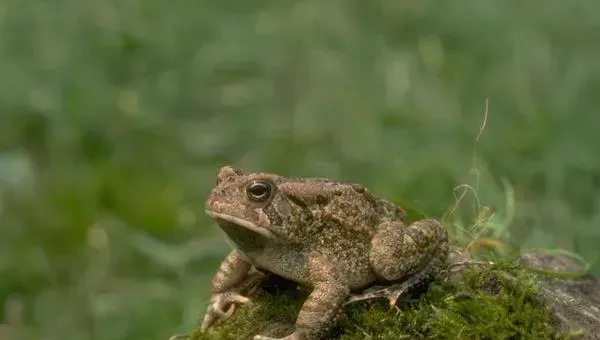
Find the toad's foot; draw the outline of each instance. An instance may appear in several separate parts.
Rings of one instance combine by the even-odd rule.
[[[295,334],[292,334],[282,338],[277,338],[269,337],[261,335],[257,335],[253,337],[253,340],[300,340],[301,338],[294,333]]]
[[[415,275],[402,282],[393,284],[388,286],[374,286],[358,294],[354,294],[349,297],[343,305],[347,305],[355,302],[380,298],[386,298],[389,300],[390,308],[394,307],[401,296],[405,295],[409,290],[423,282],[423,278],[418,275]]]
[[[261,272],[256,271],[249,274],[247,278],[233,289],[222,293],[215,294],[211,297],[209,305],[200,328],[201,332],[205,331],[219,320],[225,320],[233,315],[237,306],[251,303],[249,296],[253,296],[260,286],[261,282],[268,276]]]
[[[227,319],[233,315],[237,305],[247,304],[251,302],[249,298],[236,292],[230,291],[225,293],[214,294],[211,298],[210,303],[204,317],[200,327],[191,333],[174,335],[169,338],[169,340],[193,340],[197,338],[199,334],[204,332],[218,321]]]
[[[204,331],[214,324],[219,319],[223,320],[229,318],[234,313],[236,306],[250,303],[250,299],[236,292],[225,292],[223,293],[215,294],[211,299],[209,306],[202,323],[201,330]]]
[[[281,338],[272,337],[261,335],[256,335],[251,339],[256,340],[311,340],[319,338],[317,335],[304,332],[300,333],[299,332],[295,332],[291,334]]]

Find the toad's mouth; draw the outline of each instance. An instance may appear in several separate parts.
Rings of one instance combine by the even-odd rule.
[[[264,228],[260,227],[253,223],[249,221],[227,214],[206,210],[206,214],[212,218],[227,232],[227,229],[233,228],[237,228],[241,227],[245,229],[256,233],[266,238],[271,239],[275,236],[268,230]]]

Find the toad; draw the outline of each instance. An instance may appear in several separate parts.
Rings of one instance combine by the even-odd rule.
[[[375,284],[387,284],[386,293],[392,305],[406,291],[416,285],[436,277],[446,264],[449,250],[447,230],[435,219],[423,219],[409,224],[405,223],[405,211],[393,203],[377,196],[361,185],[322,178],[289,178],[267,173],[251,173],[226,165],[218,173],[216,183],[206,202],[206,213],[215,220],[227,236],[234,248],[220,266],[212,281],[212,297],[201,326],[203,332],[218,320],[226,318],[232,314],[235,307],[250,302],[249,298],[240,293],[240,287],[256,279],[254,269],[272,273],[309,288],[311,292],[299,311],[293,333],[277,340],[310,340],[322,338],[338,321],[344,306],[353,293]],[[254,340],[276,340],[278,339],[257,334]],[[354,300],[362,299],[359,294]]]

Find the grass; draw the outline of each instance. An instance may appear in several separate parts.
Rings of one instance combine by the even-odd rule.
[[[467,271],[463,282],[457,284],[435,283],[421,296],[400,303],[398,308],[390,308],[386,301],[362,302],[351,305],[346,309],[344,321],[331,333],[331,339],[348,340],[379,339],[420,339],[424,338],[447,339],[547,339],[566,338],[568,334],[559,334],[554,330],[552,317],[548,308],[539,304],[535,298],[537,290],[536,282],[531,275],[513,266],[497,265],[496,266],[473,269]],[[230,319],[206,333],[198,333],[191,337],[195,340],[204,340],[215,339],[219,340],[250,339],[255,334],[267,331],[280,336],[289,334],[301,303],[306,296],[293,289],[287,289],[275,292],[263,292],[252,306],[242,308]],[[516,275],[519,284],[515,286],[514,281],[506,279],[506,272]]]

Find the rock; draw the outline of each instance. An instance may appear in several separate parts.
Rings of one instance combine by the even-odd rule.
[[[600,339],[600,279],[588,275],[577,278],[562,278],[541,274],[536,274],[540,284],[540,299],[551,309],[556,321],[557,330],[568,332],[576,332],[581,334],[581,339]],[[562,255],[543,253],[526,253],[519,256],[518,263],[526,267],[557,273],[576,273],[584,270],[583,266],[572,258]]]

